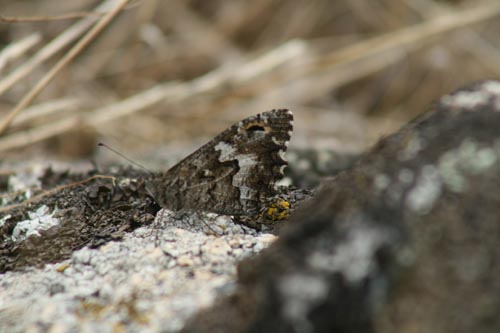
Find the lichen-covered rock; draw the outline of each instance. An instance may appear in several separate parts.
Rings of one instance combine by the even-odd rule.
[[[351,169],[338,175],[321,189],[314,199],[296,213],[278,241],[255,258],[242,262],[239,267],[239,285],[236,293],[196,317],[185,328],[186,332],[468,332],[500,332],[500,146],[500,81],[486,81],[443,97],[429,112],[413,121],[395,134],[382,140]]]
[[[311,189],[316,187],[321,184],[322,179],[327,176],[333,176],[352,166],[356,161],[360,154],[352,153],[343,153],[332,150],[318,149],[310,148],[312,149],[292,149],[287,151],[286,157],[288,161],[288,165],[285,171],[285,182],[288,181],[293,185],[299,188],[306,189]]]

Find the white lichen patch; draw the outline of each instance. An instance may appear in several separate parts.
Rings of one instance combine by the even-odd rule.
[[[482,86],[484,90],[488,91],[491,94],[495,96],[495,99],[493,105],[493,109],[496,111],[500,111],[500,82],[498,81],[486,81]]]
[[[332,153],[326,150],[319,150],[317,154],[317,166],[318,170],[320,170],[328,172],[330,166],[332,162],[332,158],[334,161],[334,158],[332,157]]]
[[[295,164],[297,170],[304,171],[310,171],[312,167],[312,164],[310,160],[306,158],[301,158],[303,159],[299,159]]]
[[[0,228],[4,226],[4,225],[7,221],[8,220],[13,216],[9,214],[6,215],[0,218]]]
[[[466,174],[478,175],[484,172],[495,164],[498,160],[498,156],[500,152],[500,146],[497,147],[496,142],[492,147],[482,147],[477,143],[470,139],[464,139],[460,146],[443,154],[439,161],[438,166],[439,172],[444,182],[451,191],[458,192],[464,192],[467,188]]]
[[[354,284],[362,282],[362,280],[368,277],[377,269],[374,257],[376,252],[381,246],[389,241],[391,234],[384,230],[367,226],[358,226],[351,229],[342,243],[336,245],[335,251],[331,253],[318,251],[309,256],[307,259],[308,264],[314,269],[330,272],[340,272],[346,278],[349,283]]]
[[[390,185],[391,181],[389,177],[387,175],[383,174],[377,174],[374,179],[374,187],[376,192],[378,193],[384,191]]]
[[[463,175],[460,169],[460,159],[458,154],[454,151],[450,151],[444,154],[443,154],[438,163],[438,168],[444,184],[448,187],[447,188],[453,192],[459,193],[465,191],[467,188],[467,181]]]
[[[44,169],[40,167],[26,172],[19,172],[10,176],[8,180],[8,185],[9,191],[14,192],[20,192],[24,191],[24,195],[28,200],[32,195],[32,189],[41,187],[41,183],[39,179],[43,174]]]
[[[414,174],[412,170],[405,168],[399,171],[398,177],[399,181],[404,184],[411,184],[414,179]]]
[[[17,223],[12,233],[12,239],[15,241],[21,241],[32,235],[36,235],[40,236],[40,231],[46,230],[50,228],[59,224],[60,222],[57,218],[52,217],[56,213],[56,209],[51,213],[49,213],[49,207],[42,205],[34,212],[28,212],[29,219]]]
[[[282,310],[282,315],[289,320],[294,326],[296,332],[307,332],[311,331],[312,327],[308,317],[312,309],[323,301],[328,295],[328,283],[322,277],[309,274],[299,273],[284,276],[279,285],[279,290],[285,300]]]
[[[398,160],[401,161],[407,161],[412,159],[416,157],[421,150],[425,148],[425,142],[417,135],[419,134],[413,134],[409,139],[405,147],[399,152],[398,156]]]
[[[491,81],[487,81],[482,84],[482,89],[493,95],[500,96],[500,83],[499,81],[495,81],[489,80]]]
[[[478,174],[484,171],[489,168],[495,164],[497,160],[497,156],[494,150],[490,148],[482,148],[477,151],[476,155],[476,159],[474,159],[470,165],[472,167],[471,170],[473,173]]]
[[[419,214],[426,214],[431,210],[435,202],[439,197],[442,191],[442,184],[438,170],[435,166],[429,165],[425,165],[422,169],[418,177],[416,178],[415,185],[409,192],[406,198],[406,204],[409,209]]]
[[[483,84],[475,90],[471,91],[462,90],[454,94],[448,95],[443,96],[440,101],[444,105],[455,108],[465,108],[474,111],[478,109],[476,107],[486,105],[489,101],[493,94],[489,90],[485,89]]]

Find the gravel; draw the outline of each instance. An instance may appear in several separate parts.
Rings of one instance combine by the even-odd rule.
[[[166,332],[178,332],[187,319],[201,309],[212,305],[217,296],[227,295],[235,289],[236,265],[239,261],[260,251],[272,243],[276,237],[234,223],[230,217],[188,212],[177,214],[161,209],[153,225],[140,228],[126,235],[122,241],[116,242],[112,241],[97,249],[85,248],[74,252],[70,259],[54,264],[48,264],[41,268],[29,268],[24,271],[8,272],[0,276],[0,332],[6,332]]]

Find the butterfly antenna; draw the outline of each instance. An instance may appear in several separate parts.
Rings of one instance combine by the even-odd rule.
[[[134,161],[118,151],[106,144],[105,143],[99,142],[97,145],[101,147],[104,147],[121,157],[123,158],[134,165],[150,173],[151,174],[153,174],[153,172],[142,165]]]

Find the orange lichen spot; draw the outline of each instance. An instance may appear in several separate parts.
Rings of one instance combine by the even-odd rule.
[[[285,219],[289,217],[290,205],[291,204],[287,201],[279,198],[276,198],[269,206],[266,212],[265,213],[265,217],[270,220],[275,221],[277,221]]]
[[[64,263],[62,264],[57,267],[56,266],[56,271],[60,273],[63,273],[66,269],[70,267],[71,266],[67,263]]]

